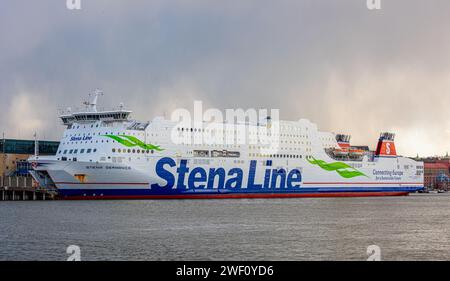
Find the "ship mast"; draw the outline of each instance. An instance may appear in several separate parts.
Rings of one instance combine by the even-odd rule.
[[[91,101],[92,102],[84,102],[84,103],[87,107],[87,109],[91,112],[97,112],[97,105],[98,97],[101,95],[103,95],[103,91],[99,90],[101,89],[96,89],[93,94],[91,94],[93,97]]]

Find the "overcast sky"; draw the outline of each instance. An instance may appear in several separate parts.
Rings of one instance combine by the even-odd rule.
[[[296,120],[305,117],[318,124],[320,129],[351,134],[353,144],[368,144],[373,148],[381,131],[395,131],[398,153],[410,156],[444,154],[450,150],[450,0],[381,0],[382,10],[367,10],[366,0],[270,0],[191,0],[169,1],[81,0],[82,10],[67,10],[65,0],[1,0],[0,6],[0,130],[11,138],[30,138],[36,130],[42,138],[59,139],[63,129],[57,118],[57,109],[80,104],[95,88],[102,88],[105,94],[100,102],[107,107],[122,103],[134,111],[134,118],[148,120],[179,107],[192,108],[193,100],[202,100],[207,107],[228,108],[279,108],[282,119]]]

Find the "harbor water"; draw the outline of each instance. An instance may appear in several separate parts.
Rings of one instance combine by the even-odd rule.
[[[381,249],[381,260],[450,260],[450,194],[414,194],[406,197],[275,199],[199,200],[79,201],[20,201],[0,203],[0,260],[66,260],[69,255],[65,251],[70,244],[80,246],[81,260],[364,260],[368,259],[367,246],[376,245]]]

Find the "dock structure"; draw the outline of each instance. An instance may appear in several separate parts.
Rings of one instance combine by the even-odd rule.
[[[52,200],[56,199],[56,192],[50,190],[39,188],[33,186],[33,181],[30,177],[26,177],[13,176],[9,177],[0,177],[0,201],[14,201],[37,200]]]

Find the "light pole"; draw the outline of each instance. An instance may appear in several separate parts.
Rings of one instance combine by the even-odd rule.
[[[35,158],[37,158],[39,154],[39,143],[37,138],[37,134],[35,131],[34,136],[34,140],[35,142],[34,147],[35,145],[34,150],[34,154]]]
[[[2,177],[4,183],[6,173],[6,155],[5,153],[6,149],[6,145],[5,134],[3,131],[2,136],[3,143],[2,148],[2,162],[3,166]],[[3,183],[2,183],[3,186],[5,184]]]

